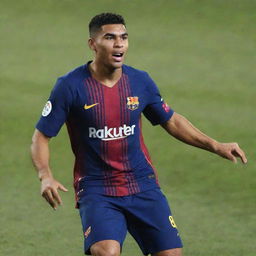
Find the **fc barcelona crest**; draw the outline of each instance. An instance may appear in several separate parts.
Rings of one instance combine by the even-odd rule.
[[[139,97],[135,96],[133,97],[127,97],[127,106],[129,110],[136,110],[139,106]]]

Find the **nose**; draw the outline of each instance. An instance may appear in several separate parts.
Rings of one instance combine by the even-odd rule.
[[[123,39],[118,37],[117,37],[115,41],[114,47],[118,48],[122,48],[124,46],[123,43]]]

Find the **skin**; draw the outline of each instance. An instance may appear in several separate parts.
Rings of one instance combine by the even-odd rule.
[[[88,41],[89,48],[94,51],[94,58],[89,67],[91,73],[94,78],[103,84],[103,86],[113,87],[121,77],[122,73],[122,67],[128,47],[128,35],[125,26],[121,24],[103,25],[101,30],[93,35]],[[192,125],[186,118],[175,112],[171,119],[161,126],[171,135],[181,141],[190,145],[209,151],[229,160],[235,163],[239,157],[244,165],[247,161],[245,154],[237,143],[221,143],[204,134]],[[49,164],[50,153],[49,150],[49,143],[50,139],[36,129],[32,138],[31,153],[32,160],[37,171],[41,184],[41,194],[53,209],[58,209],[56,208],[63,203],[59,194],[59,190],[66,192],[68,191],[61,183],[54,179]],[[121,250],[120,245],[117,241],[111,240],[105,240],[93,244],[91,248],[92,255],[97,256],[119,256]],[[176,248],[155,253],[153,256],[182,256],[181,248]],[[122,57],[117,58],[112,55],[120,52],[124,53]]]
[[[236,142],[232,143],[220,143],[206,135],[200,131],[189,122],[186,118],[179,114],[174,113],[173,117],[168,121],[161,126],[171,135],[181,141],[193,146],[209,151],[229,160],[237,164],[237,158],[241,159],[242,163],[246,164],[247,160],[245,154]]]
[[[128,34],[124,25],[120,24],[112,24],[108,25],[104,25],[100,31],[94,35],[88,40],[88,44],[91,50],[94,51],[94,59],[89,68],[91,73],[94,78],[103,84],[109,87],[113,87],[121,77],[122,73],[122,67],[128,48]],[[112,55],[120,52],[124,55],[119,59],[117,59]]]
[[[120,245],[117,241],[113,240],[103,240],[92,245],[90,250],[93,256],[120,256],[121,253],[120,252],[121,250]],[[182,256],[182,253],[181,248],[176,248],[174,249],[161,251],[151,255],[154,256]]]
[[[55,180],[52,174],[49,164],[50,153],[49,150],[49,138],[36,129],[32,138],[31,151],[31,155],[33,163],[35,167],[38,172],[38,176],[41,182],[41,194],[43,198],[47,201],[54,210],[56,210],[58,205],[62,205],[62,201],[58,191],[59,190],[66,192],[68,191],[62,184]]]

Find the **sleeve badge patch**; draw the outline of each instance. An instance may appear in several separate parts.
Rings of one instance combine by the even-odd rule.
[[[162,107],[165,111],[166,112],[168,113],[170,110],[170,108],[167,103],[163,103],[162,106]]]
[[[47,101],[47,102],[44,107],[42,112],[42,116],[45,117],[49,115],[52,109],[52,106],[51,101]]]

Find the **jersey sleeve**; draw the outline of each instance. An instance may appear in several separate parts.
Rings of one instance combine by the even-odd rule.
[[[57,135],[62,126],[65,122],[68,116],[70,108],[72,104],[72,94],[68,84],[67,84],[63,78],[59,78],[56,83],[45,106],[44,106],[41,117],[35,127],[45,135],[49,137],[52,137]]]
[[[148,93],[148,97],[147,104],[144,110],[143,109],[143,113],[148,120],[153,124],[151,125],[156,125],[164,123],[169,120],[172,116],[174,112],[168,105],[169,104],[165,103],[160,94],[159,90],[157,86],[147,73],[147,79],[146,84]]]

